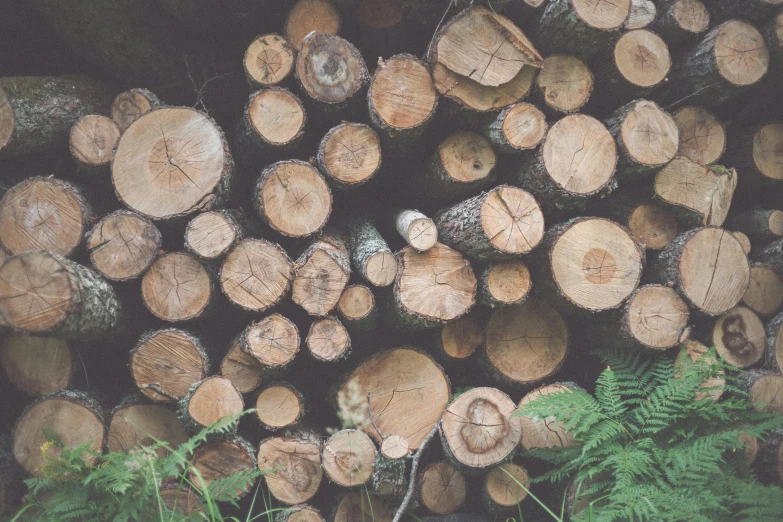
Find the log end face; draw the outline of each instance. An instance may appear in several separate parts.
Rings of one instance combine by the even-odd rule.
[[[771,212],[768,218],[767,226],[770,233],[777,237],[783,236],[783,211],[775,209]]]
[[[188,416],[198,424],[205,427],[229,415],[236,416],[244,410],[244,401],[240,393],[228,379],[221,377],[210,377],[201,382],[188,400]]]
[[[264,372],[264,368],[255,358],[241,350],[239,340],[235,340],[221,363],[220,370],[220,374],[231,381],[238,390],[242,393],[248,393],[253,391],[261,384]]]
[[[720,26],[715,42],[714,51],[714,57],[719,74],[732,85],[738,87],[753,85],[763,78],[767,72],[769,63],[769,52],[762,34],[752,25],[746,21],[734,19],[727,22]]]
[[[331,193],[322,175],[310,164],[299,161],[286,161],[273,164],[261,179],[258,196],[263,218],[276,230],[284,235],[294,237],[305,237],[318,232],[326,223],[331,213],[332,201]]]
[[[482,204],[480,212],[482,229],[492,246],[499,252],[506,254],[524,254],[529,252],[539,244],[544,234],[544,216],[535,198],[529,193],[519,188],[503,185],[491,191]]]
[[[195,469],[189,473],[190,482],[194,484],[200,484],[202,479],[204,485],[208,486],[217,480],[221,480],[241,472],[253,470],[256,466],[255,458],[252,452],[252,447],[243,439],[237,438],[233,440],[220,440],[203,444],[197,448],[192,457],[192,464]],[[249,481],[232,492],[239,497],[243,496],[252,489],[255,481]],[[194,471],[198,470],[198,476]]]
[[[340,104],[347,101],[363,87],[367,81],[369,76],[365,63],[358,50],[349,42],[339,37],[318,32],[314,32],[306,35],[302,43],[302,47],[297,57],[296,68],[297,75],[308,95],[315,100],[327,104]]]
[[[521,416],[522,424],[522,436],[519,444],[525,451],[540,448],[565,447],[578,445],[571,433],[567,432],[564,424],[553,419],[533,419],[526,416]],[[525,395],[517,406],[521,407],[542,395],[567,392],[573,391],[567,385],[557,383],[539,387]]]
[[[529,486],[529,477],[525,468],[517,464],[509,462],[500,465],[492,469],[486,476],[484,480],[484,489],[489,499],[495,504],[504,508],[514,507],[521,502],[528,496],[526,490]]]
[[[185,243],[195,254],[204,259],[210,260],[217,259],[225,255],[238,238],[239,232],[235,222],[220,211],[208,211],[198,215],[189,222],[185,231]]]
[[[424,217],[413,220],[408,227],[406,234],[407,243],[419,252],[424,252],[434,247],[438,239],[438,232],[435,223],[429,218]]]
[[[371,314],[375,307],[375,299],[373,293],[367,286],[361,285],[351,285],[344,290],[338,302],[338,309],[341,315],[348,320],[358,321],[367,317]]]
[[[70,146],[72,154],[81,163],[88,166],[94,166],[109,165],[112,159],[115,146],[120,136],[120,130],[113,120],[105,116],[92,114],[80,117],[71,129],[70,138]]]
[[[491,297],[500,303],[509,305],[521,303],[527,296],[531,288],[531,276],[527,267],[521,261],[510,261],[493,264],[490,268],[487,280],[487,290]]]
[[[109,279],[119,281],[123,281],[135,278],[142,274],[151,264],[158,254],[162,240],[162,235],[152,222],[136,214],[130,212],[118,211],[103,218],[87,236],[87,246],[92,264],[96,270]]]
[[[401,459],[410,455],[407,439],[398,435],[389,435],[383,439],[380,448],[381,453],[385,458],[393,460]]]
[[[783,376],[775,374],[764,374],[755,380],[752,385],[749,393],[751,401],[756,409],[760,409],[764,411],[783,414]]]
[[[138,89],[131,89],[116,96],[111,107],[111,113],[112,119],[122,133],[135,121],[140,117],[154,108],[153,102]]]
[[[719,160],[726,148],[726,133],[723,126],[712,113],[700,107],[684,107],[676,112],[673,116],[679,131],[679,154],[688,158],[702,165],[708,165],[713,164]]]
[[[276,88],[271,88],[260,91],[254,95],[249,104],[248,111],[248,117],[253,129],[260,139],[273,146],[283,146],[292,142],[303,133],[305,122],[305,111],[301,102],[296,96],[286,89]]]
[[[447,461],[439,461],[430,465],[424,470],[420,479],[420,495],[421,501],[425,508],[437,515],[444,515],[456,512],[463,506],[467,496],[467,483],[464,475],[453,465]]]
[[[247,346],[246,351],[263,365],[269,367],[283,367],[293,360],[299,350],[300,338],[297,327],[288,319],[279,314],[273,314],[252,325],[244,332],[245,339],[242,344]]]
[[[204,311],[212,298],[212,286],[209,274],[203,265],[194,257],[185,253],[170,253],[157,258],[142,278],[141,287],[142,297],[145,305],[153,315],[163,320],[172,322],[188,320],[200,316]]]
[[[365,272],[367,280],[376,287],[385,287],[391,285],[394,281],[397,271],[397,260],[391,252],[380,251],[371,255],[366,262]]]
[[[203,350],[195,339],[182,330],[174,329],[163,329],[143,338],[132,352],[130,365],[132,376],[136,385],[143,394],[155,401],[164,402],[182,399],[188,394],[192,385],[204,379],[207,371],[207,362]]]
[[[440,336],[440,343],[445,353],[450,357],[457,359],[464,359],[471,356],[479,346],[483,343],[484,337],[484,332],[481,326],[475,319],[465,316],[449,322],[441,329]]]
[[[680,28],[690,33],[695,34],[703,32],[709,28],[710,22],[710,17],[709,12],[702,1],[698,0],[678,0],[675,4],[673,12],[674,20]]]
[[[645,29],[639,29],[624,33],[616,43],[614,49],[614,58],[616,66],[622,77],[632,85],[642,88],[650,88],[659,84],[669,73],[672,62],[668,47],[664,41],[656,34]]]
[[[322,249],[316,249],[301,266],[297,266],[292,288],[292,301],[303,308],[308,314],[316,316],[325,316],[337,306],[350,276],[336,260]]]
[[[538,146],[543,139],[547,130],[547,126],[545,116],[535,105],[523,102],[512,107],[502,124],[502,129],[503,135],[508,143],[516,150],[529,150]]]
[[[471,131],[456,131],[441,142],[438,148],[439,159],[445,173],[452,181],[459,183],[476,183],[488,178],[494,169],[496,162],[496,156],[489,142],[483,137]]]
[[[660,250],[670,243],[673,238],[678,234],[678,225],[673,215],[655,204],[643,204],[635,208],[631,214],[628,223],[628,227],[634,239],[640,244],[644,244],[648,249],[655,250]]]
[[[634,295],[628,305],[627,315],[631,334],[636,340],[645,346],[653,349],[664,350],[678,345],[682,338],[689,321],[689,312],[686,304],[676,293],[673,289],[663,286],[649,285],[641,288]]]
[[[725,314],[719,317],[713,326],[712,339],[718,353],[728,364],[740,368],[748,368],[753,366],[763,358],[767,342],[764,325],[757,315],[750,309],[742,306],[737,306]]]
[[[304,412],[304,405],[301,397],[298,392],[288,385],[280,384],[268,387],[261,391],[256,400],[256,414],[262,425],[268,429],[273,430],[285,428],[296,424],[301,418]]]
[[[244,239],[226,257],[221,265],[220,282],[223,293],[235,304],[243,309],[260,312],[266,310],[278,302],[289,289],[293,270],[292,262],[285,252],[277,245],[263,240],[253,239]]]
[[[264,479],[271,494],[278,500],[288,505],[294,505],[306,502],[316,494],[323,477],[323,471],[321,465],[321,451],[318,443],[312,441],[283,437],[275,437],[260,441],[257,457],[257,464],[260,470],[266,471],[278,468],[275,472],[265,474]]]
[[[374,130],[367,125],[356,123],[343,123],[327,134],[322,143],[324,169],[326,173],[341,183],[351,186],[360,185],[370,180],[380,169],[382,156],[379,138]]]
[[[783,277],[775,270],[767,266],[758,264],[753,264],[750,269],[749,285],[742,299],[743,304],[761,316],[769,316],[777,312],[783,305]]]
[[[615,31],[621,28],[626,19],[627,19],[631,9],[631,0],[619,0],[615,1],[603,0],[572,0],[571,5],[577,17],[584,23],[592,28],[604,31]]]
[[[185,442],[188,437],[176,413],[167,407],[159,405],[138,403],[119,408],[113,413],[109,423],[107,447],[110,452],[130,451],[134,448],[152,446],[158,441],[165,441],[174,448]]]
[[[328,362],[337,360],[344,356],[350,345],[350,337],[348,332],[339,320],[333,317],[326,317],[324,318],[315,320],[311,325],[306,341],[306,344],[312,356],[318,360]]]
[[[285,26],[285,35],[291,46],[298,51],[302,48],[303,41],[308,34],[315,31],[328,35],[337,35],[341,25],[341,17],[339,11],[333,3],[327,0],[299,0],[293,7],[288,15]]]
[[[324,446],[322,456],[322,465],[327,476],[338,485],[345,487],[353,487],[363,484],[369,480],[374,468],[376,456],[375,446],[370,437],[363,432],[355,429],[338,431],[327,440]]]
[[[639,100],[634,106],[621,125],[621,138],[629,155],[633,161],[649,167],[660,167],[668,163],[677,155],[679,147],[679,131],[675,121],[671,116],[660,108],[656,103],[645,100]]]
[[[270,86],[277,85],[289,76],[293,69],[295,57],[294,50],[285,38],[276,34],[267,34],[259,37],[250,44],[244,56],[244,68],[251,81],[263,86]]]
[[[783,140],[783,123],[773,122],[762,127],[753,135],[752,153],[754,165],[768,180],[779,181],[783,180]]]
[[[381,63],[374,76],[370,87],[369,96],[371,105],[385,125],[394,130],[403,130],[419,127],[431,118],[436,105],[437,96],[430,73],[422,62],[409,55],[398,55]]]
[[[594,83],[594,78],[592,73],[581,59],[569,55],[557,54],[549,56],[544,60],[541,72],[536,79],[538,89],[547,105],[553,109],[565,113],[570,113],[579,110],[588,100],[593,91]]]

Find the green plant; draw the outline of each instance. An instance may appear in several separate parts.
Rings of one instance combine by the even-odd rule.
[[[45,457],[41,476],[24,481],[29,489],[26,505],[10,522],[29,521],[56,522],[74,520],[81,522],[130,522],[134,521],[161,522],[207,521],[212,522],[240,522],[234,517],[225,517],[220,513],[219,502],[237,506],[239,492],[247,491],[263,473],[257,469],[243,471],[207,484],[191,460],[194,450],[210,438],[231,432],[236,428],[240,415],[226,417],[209,426],[175,449],[163,441],[126,452],[118,452],[101,455],[90,452],[88,444],[72,449],[65,447],[55,433],[46,433],[48,442],[42,447]],[[167,505],[164,491],[175,491],[175,495],[195,494],[200,507],[189,515],[176,506]],[[265,511],[253,515],[258,493],[257,487],[245,521],[250,522],[265,517],[271,522],[271,514],[276,511],[264,496]],[[59,448],[59,457],[50,457],[47,451],[53,446]],[[97,464],[87,464],[85,458],[89,456],[98,457]]]
[[[525,454],[552,463],[553,469],[533,481],[550,481],[571,486],[571,505],[590,503],[572,518],[600,522],[617,521],[690,521],[694,522],[743,521],[751,522],[778,521],[783,517],[783,490],[775,486],[764,486],[757,481],[744,458],[744,444],[740,439],[741,432],[758,438],[783,424],[782,416],[754,410],[743,393],[729,382],[725,399],[717,401],[705,394],[704,382],[727,369],[723,362],[714,362],[714,348],[710,356],[693,361],[686,356],[684,366],[676,368],[668,356],[612,351],[598,352],[607,366],[596,382],[595,396],[575,388],[542,396],[520,408],[514,415],[562,422],[579,445],[531,450]]]

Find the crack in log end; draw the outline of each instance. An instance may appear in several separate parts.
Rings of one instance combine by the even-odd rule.
[[[612,282],[618,269],[614,256],[605,249],[595,248],[591,248],[584,256],[582,262],[582,269],[585,273],[585,279],[591,283],[601,285]]]

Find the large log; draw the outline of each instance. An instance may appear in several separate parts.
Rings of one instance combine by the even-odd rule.
[[[162,235],[156,226],[149,220],[135,213],[124,210],[118,210],[102,218],[88,234],[86,245],[92,265],[102,276],[114,281],[126,281],[137,278],[148,269],[158,255],[162,244]]]
[[[176,252],[162,255],[154,261],[141,280],[141,292],[144,305],[155,317],[168,322],[186,321],[202,317],[208,312],[217,290],[205,266],[197,258],[186,253]]]
[[[764,263],[751,263],[750,268],[749,285],[742,299],[743,304],[761,316],[766,317],[773,315],[783,306],[783,275],[772,265]]]
[[[544,108],[548,108],[552,112],[569,114],[579,111],[589,100],[594,88],[594,75],[584,62],[577,57],[565,54],[554,54],[545,58],[542,65],[542,69],[536,80],[536,95],[544,103]]]
[[[258,239],[244,239],[226,256],[221,265],[219,279],[224,295],[233,303],[243,309],[256,312],[265,311],[278,303],[289,290],[293,274],[292,261],[279,245]]]
[[[329,130],[320,142],[316,158],[321,171],[337,188],[344,189],[360,186],[370,181],[380,171],[382,160],[381,144],[376,132],[367,125],[360,123],[348,123],[344,122]]]
[[[58,338],[34,336],[12,332],[5,335],[0,342],[0,363],[9,380],[16,388],[30,396],[37,397],[69,388],[73,381],[75,371],[77,366],[75,358],[76,354],[67,341]]]
[[[292,287],[292,301],[301,306],[309,314],[315,316],[326,316],[336,307],[351,274],[349,252],[341,235],[337,230],[327,229],[315,240],[308,246],[294,264],[294,277]]]
[[[284,82],[292,75],[295,61],[295,52],[288,41],[283,37],[277,34],[272,33],[259,36],[248,46],[243,59],[243,66],[248,83],[253,91],[266,87],[278,85]]]
[[[107,448],[109,452],[121,452],[154,445],[159,441],[169,445],[173,450],[188,439],[182,423],[173,409],[159,404],[152,404],[138,395],[134,395],[122,402],[112,410],[108,420]],[[161,454],[167,454],[164,449]]]
[[[687,106],[679,109],[672,115],[679,130],[679,145],[678,154],[705,166],[716,163],[725,152],[727,140],[725,127],[712,113],[700,107]]]
[[[317,492],[323,477],[323,471],[321,467],[321,441],[309,434],[296,433],[286,437],[275,437],[262,440],[258,446],[257,463],[261,471],[276,470],[264,475],[264,480],[271,495],[277,500],[287,505],[295,505],[309,501]]]
[[[749,368],[754,366],[764,358],[767,341],[764,325],[758,316],[751,309],[741,306],[736,306],[724,314],[718,317],[713,326],[711,338],[711,345],[716,347],[716,351],[719,357],[730,365],[739,368]]]

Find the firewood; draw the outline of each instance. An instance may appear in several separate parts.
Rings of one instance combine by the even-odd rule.
[[[280,383],[265,387],[258,395],[255,402],[256,416],[263,427],[268,430],[278,430],[294,426],[301,421],[305,413],[305,406],[304,399],[300,392],[290,384]]]
[[[391,507],[384,502],[376,495],[367,494],[364,492],[352,492],[347,493],[340,499],[335,512],[333,522],[360,522],[368,520],[372,520],[375,522],[392,522],[394,513]]]
[[[478,299],[481,303],[493,308],[511,305],[522,304],[530,292],[532,285],[530,273],[525,264],[520,261],[502,261],[488,264],[484,269],[479,277]]]
[[[529,477],[525,468],[512,462],[508,462],[499,465],[490,470],[484,478],[481,493],[481,500],[488,512],[498,514],[514,512],[519,504],[526,498],[528,493],[525,488],[529,488]]]
[[[710,27],[710,15],[702,0],[666,0],[661,7],[652,28],[670,45],[679,45],[693,40]]]
[[[323,477],[323,471],[321,467],[321,442],[312,436],[301,434],[293,434],[293,436],[268,438],[261,441],[258,448],[257,463],[260,471],[277,470],[264,475],[264,480],[271,495],[277,500],[286,505],[295,505],[309,501],[317,492]]]
[[[131,396],[112,410],[108,422],[107,448],[109,452],[116,452],[129,451],[135,448],[151,446],[158,441],[164,442],[175,449],[188,439],[187,434],[175,411],[165,406],[157,404],[151,404],[138,396]]]
[[[783,143],[783,123],[777,122],[771,122],[753,128],[740,131],[739,135],[730,140],[726,156],[731,159],[733,166],[743,173],[747,183],[764,186],[783,180],[783,171],[780,167],[780,161],[783,154],[781,147]]]
[[[229,415],[238,416],[244,409],[244,401],[242,396],[230,380],[219,376],[212,376],[192,385],[188,393],[179,403],[180,413],[184,425],[190,430],[196,432],[208,426]]]
[[[115,97],[111,105],[111,115],[112,119],[122,133],[135,121],[140,117],[153,109],[161,106],[161,102],[156,95],[147,89],[139,88],[135,88],[122,92]]]
[[[765,360],[767,367],[775,371],[779,372],[783,371],[783,314],[779,313],[768,321],[766,328],[766,335]]]
[[[376,448],[370,437],[363,432],[355,429],[340,430],[333,435],[324,443],[322,453],[322,467],[329,480],[341,487],[349,487],[358,486],[367,482],[373,474],[376,456]]]
[[[482,133],[498,152],[509,154],[532,149],[538,146],[545,136],[547,129],[547,124],[544,114],[534,105],[523,102],[506,107],[496,115],[492,114],[487,118],[482,128]]]
[[[437,461],[424,468],[419,477],[419,500],[426,509],[436,515],[444,515],[456,512],[461,509],[465,502],[467,495],[467,485],[464,475],[453,465],[447,461]]]
[[[178,481],[174,482],[164,482],[160,487],[160,499],[167,510],[172,511],[187,516],[206,516],[205,509],[202,504],[201,497],[191,487],[182,484]]]
[[[231,381],[237,389],[243,394],[250,393],[257,389],[261,384],[264,374],[265,367],[256,359],[251,355],[245,353],[241,348],[241,344],[238,337],[232,342],[228,351],[221,362],[220,369],[220,374]]]
[[[319,238],[310,244],[294,264],[295,275],[292,286],[292,301],[299,305],[309,314],[315,316],[326,316],[336,307],[350,276],[350,259],[348,249],[340,233],[334,229],[326,229]]]
[[[729,228],[743,232],[752,240],[762,242],[774,240],[783,236],[783,211],[775,209],[754,209],[741,214],[737,214],[728,222]]]
[[[222,258],[238,244],[247,235],[247,231],[238,213],[231,210],[215,210],[199,214],[189,221],[185,229],[184,246],[189,252],[205,262],[212,262]]]
[[[484,337],[484,332],[482,326],[473,318],[469,316],[463,316],[444,325],[440,331],[436,333],[436,338],[435,343],[441,353],[445,356],[447,360],[463,360],[471,356],[479,346],[483,343]]]
[[[397,272],[397,261],[387,243],[378,231],[373,221],[369,216],[357,213],[351,216],[345,223],[352,264],[353,269],[368,282],[377,287],[384,287],[392,284]]]
[[[239,337],[241,350],[254,358],[265,367],[275,369],[283,368],[291,362],[299,351],[300,343],[299,331],[295,324],[287,318],[279,314],[275,313],[249,325]]]
[[[307,118],[304,107],[300,99],[288,90],[280,87],[269,87],[250,94],[248,102],[234,128],[234,144],[239,157],[246,163],[275,156],[291,149],[300,141],[304,133]]]
[[[77,364],[74,351],[68,342],[58,338],[32,336],[25,334],[12,332],[5,335],[0,344],[0,364],[9,380],[16,388],[30,396],[37,397],[69,388],[72,384]]]
[[[6,191],[0,203],[0,242],[12,254],[19,254],[34,250],[46,250],[65,256],[71,256],[81,244],[85,233],[92,224],[92,211],[80,189],[69,183],[53,177],[31,177],[17,184]]]
[[[577,445],[572,436],[566,429],[564,424],[551,418],[543,419],[534,419],[528,416],[522,415],[518,417],[521,421],[522,436],[520,440],[520,447],[524,450],[531,450],[539,448],[563,447]],[[572,383],[556,383],[538,387],[525,395],[517,406],[521,407],[541,396],[553,393],[566,393],[577,387]]]
[[[293,275],[293,266],[291,260],[282,248],[273,243],[258,239],[244,239],[226,256],[221,265],[219,279],[223,293],[233,303],[243,309],[256,312],[263,312],[275,305],[288,293]]]
[[[275,514],[275,522],[325,522],[319,511],[310,505],[305,504],[301,504],[284,510]]]
[[[87,236],[86,245],[93,268],[106,278],[115,281],[127,281],[138,277],[147,270],[159,254],[162,242],[161,232],[150,220],[130,211],[118,210],[102,218]]]
[[[726,150],[726,131],[724,125],[710,112],[700,107],[686,106],[672,114],[679,131],[679,145],[678,154],[704,166],[716,163]]]
[[[562,54],[553,54],[544,59],[541,71],[536,80],[536,95],[551,112],[569,114],[579,111],[588,101],[594,89],[594,75],[584,62],[574,56]]]
[[[121,132],[113,120],[105,116],[92,114],[83,116],[76,121],[71,129],[69,140],[70,151],[79,168],[87,174],[104,177],[108,175],[114,150]]]
[[[373,292],[366,285],[351,285],[346,288],[341,295],[337,305],[337,310],[340,316],[349,328],[367,332],[372,330],[376,327],[377,313],[376,302]]]
[[[672,285],[689,304],[697,310],[711,316],[717,316],[727,312],[739,303],[749,284],[750,268],[742,246],[732,234],[720,228],[711,226],[693,229],[683,233],[670,242],[649,269],[650,280],[666,285]]]
[[[632,237],[640,244],[645,245],[647,250],[662,250],[678,233],[678,224],[673,214],[658,205],[648,201],[638,199],[628,194],[615,193],[597,203],[596,211],[599,215],[610,218],[628,229]]]
[[[38,335],[45,335],[68,339],[93,340],[117,334],[122,327],[123,311],[114,289],[96,273],[85,267],[51,252],[38,250],[10,257],[0,268],[0,315],[8,325],[20,331]]]
[[[631,0],[629,16],[623,24],[623,28],[628,31],[638,29],[642,29],[651,25],[657,17],[658,11],[655,3],[651,0]]]
[[[360,186],[373,179],[380,169],[382,160],[382,153],[379,139],[377,133],[367,125],[359,123],[342,123],[328,131],[321,141],[317,153],[317,160],[320,170],[335,187],[345,189]]]
[[[685,348],[680,350],[674,362],[674,378],[684,375],[684,367],[686,362],[695,362],[706,357],[705,363],[714,364],[718,362],[718,357],[717,353],[698,341],[687,339],[683,344]],[[725,372],[721,370],[714,376],[706,378],[700,387],[701,391],[697,391],[694,398],[698,400],[709,397],[718,401],[726,389],[726,385]]]
[[[763,359],[767,340],[764,325],[758,316],[751,309],[741,306],[737,306],[717,318],[712,329],[711,344],[716,347],[717,354],[730,365],[740,368],[749,368],[754,366]]]
[[[742,299],[742,304],[746,306],[762,317],[767,317],[777,313],[783,305],[783,276],[774,266],[763,263],[751,263],[750,268],[749,285]]]
[[[337,35],[343,22],[339,11],[333,3],[328,0],[299,0],[290,10],[285,23],[285,35],[289,43],[296,51],[300,51],[304,39],[309,33],[316,31],[328,35]]]
[[[258,36],[248,47],[243,58],[244,72],[251,90],[257,90],[263,88],[282,84],[292,75],[295,59],[295,51],[284,37],[274,33]]]
[[[373,490],[382,498],[402,498],[409,486],[409,479],[407,471],[407,462],[410,455],[407,439],[398,435],[390,435],[383,438],[378,455],[374,464],[373,471],[370,481]]]
[[[193,256],[186,253],[177,252],[162,255],[154,261],[141,280],[142,299],[147,309],[157,318],[170,322],[185,321],[202,317],[207,313],[216,291],[212,279],[204,265]]]
[[[740,374],[740,380],[736,385],[747,394],[755,409],[779,414],[783,413],[783,376],[777,373],[766,370],[750,370]]]
[[[333,362],[343,360],[350,354],[351,348],[351,340],[349,332],[336,317],[329,316],[322,318],[316,318],[312,323],[305,342],[311,355],[317,360],[325,362]]]
[[[434,221],[417,210],[403,209],[395,209],[392,213],[392,220],[397,231],[402,237],[408,245],[419,252],[425,252],[435,246],[438,240],[438,232]]]
[[[190,482],[200,488],[211,485],[214,481],[229,477],[238,473],[255,469],[257,465],[253,446],[246,440],[237,436],[232,436],[223,440],[208,442],[199,446],[194,452],[192,458],[193,469],[188,476]],[[237,498],[242,498],[253,489],[254,481],[249,481],[245,486],[233,492]]]

